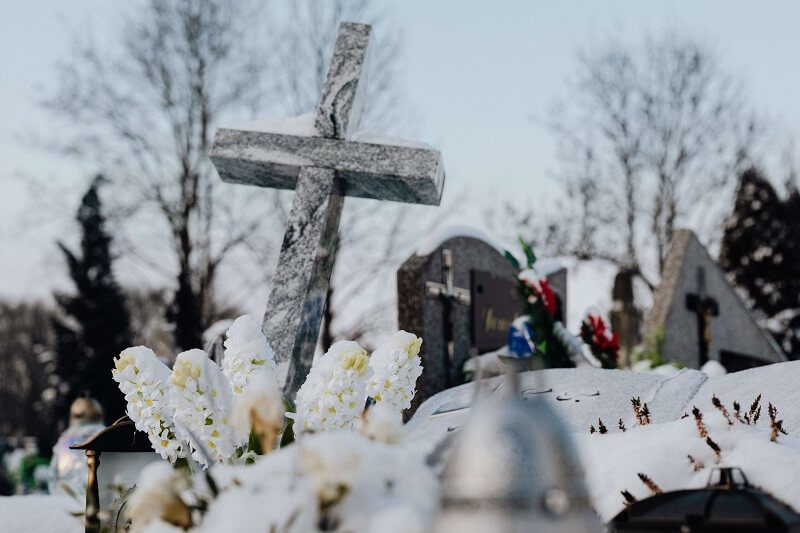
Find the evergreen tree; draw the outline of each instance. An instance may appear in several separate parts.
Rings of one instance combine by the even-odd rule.
[[[59,380],[59,410],[63,416],[74,398],[85,392],[98,400],[103,408],[108,423],[125,413],[125,399],[110,376],[114,360],[121,350],[130,345],[129,317],[123,294],[115,279],[112,268],[111,237],[107,232],[98,189],[104,180],[102,176],[96,176],[83,198],[76,217],[82,232],[79,256],[59,241],[58,245],[64,255],[76,291],[75,295],[56,294],[62,316],[55,320],[57,355],[56,373]]]
[[[737,190],[733,212],[726,222],[719,262],[732,278],[737,286],[745,292],[751,306],[762,313],[766,319],[764,322],[787,355],[800,355],[800,271],[800,225],[797,215],[800,204],[800,197],[795,190],[783,201],[770,183],[757,169],[751,168],[743,173]]]

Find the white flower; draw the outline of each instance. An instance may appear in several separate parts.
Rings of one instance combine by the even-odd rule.
[[[238,442],[246,440],[252,431],[260,441],[262,452],[266,453],[273,448],[278,435],[283,427],[285,419],[285,409],[282,394],[274,375],[264,370],[253,373],[250,377],[249,382],[243,392],[235,397],[231,423],[236,433]]]
[[[396,444],[402,439],[404,430],[401,412],[392,406],[386,403],[377,403],[364,412],[360,420],[359,431],[361,434],[371,440],[382,442],[389,444]]]
[[[142,531],[150,524],[157,525],[159,520],[185,529],[192,525],[191,511],[182,499],[180,493],[189,487],[189,480],[179,471],[162,462],[156,462],[148,465],[142,470],[137,485],[126,506],[126,512],[132,523],[132,531]]]
[[[401,330],[395,333],[392,337],[373,352],[369,362],[374,373],[368,383],[368,395],[379,403],[386,403],[401,411],[410,407],[414,395],[416,391],[416,381],[423,371],[419,355],[422,339],[410,333]]]
[[[241,393],[253,373],[258,370],[265,370],[271,373],[275,373],[275,355],[262,332],[260,323],[251,315],[243,315],[236,319],[226,333],[225,350],[222,366],[223,372],[228,379],[235,394]]]
[[[134,423],[137,429],[146,433],[154,450],[172,463],[187,454],[186,444],[179,440],[176,436],[170,401],[170,392],[167,384],[170,373],[169,368],[157,359],[153,351],[143,345],[124,349],[115,360],[115,367],[112,371],[112,376],[125,396],[128,416]]]
[[[367,398],[366,384],[370,374],[368,353],[357,343],[352,341],[338,341],[326,353],[315,362],[305,381],[296,396],[296,409],[294,430],[297,434],[334,429],[353,429],[355,424],[363,410]]]
[[[194,448],[192,457],[205,466],[210,466],[200,448],[206,451],[215,462],[230,462],[234,456],[237,444],[229,424],[232,401],[231,389],[219,367],[209,358],[207,353],[198,348],[180,353],[177,357],[169,381],[172,388],[171,398],[177,430]]]

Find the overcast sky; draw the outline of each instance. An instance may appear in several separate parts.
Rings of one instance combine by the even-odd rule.
[[[740,1],[530,1],[405,0],[385,3],[406,35],[401,82],[416,116],[414,135],[443,150],[448,176],[445,196],[455,195],[466,187],[477,190],[519,191],[536,200],[555,188],[550,171],[556,163],[550,134],[530,118],[546,116],[551,103],[564,91],[566,78],[574,69],[575,49],[600,41],[611,34],[636,43],[645,33],[676,29],[705,42],[715,50],[726,67],[743,76],[752,102],[800,140],[800,71],[798,67],[800,3],[789,1],[754,2]],[[36,105],[36,90],[54,84],[53,64],[68,51],[69,27],[90,19],[96,28],[116,15],[119,4],[101,0],[31,0],[4,3],[0,16],[0,284],[0,296],[44,295],[63,280],[63,268],[53,243],[62,226],[63,217],[50,217],[28,211],[30,196],[24,175],[33,175],[62,187],[85,179],[93,170],[25,146],[24,138],[31,132],[49,131],[51,121]],[[82,190],[73,186],[58,198],[69,213],[75,209]]]

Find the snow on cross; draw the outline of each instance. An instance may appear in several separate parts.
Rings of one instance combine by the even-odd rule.
[[[293,203],[282,245],[275,279],[263,323],[263,330],[276,352],[280,370],[286,372],[284,391],[292,399],[310,369],[321,322],[332,266],[344,196],[352,196],[433,205],[439,204],[444,183],[444,171],[440,152],[428,148],[354,141],[352,136],[357,130],[366,87],[362,75],[366,65],[371,29],[369,25],[344,22],[340,27],[329,69],[316,110],[313,136],[304,136],[282,132],[247,131],[234,129],[218,129],[209,155],[223,181],[283,189],[295,189]]]

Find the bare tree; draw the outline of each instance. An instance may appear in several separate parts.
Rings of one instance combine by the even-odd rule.
[[[17,303],[2,301],[0,305],[0,396],[0,402],[4,407],[0,415],[0,436],[22,436],[31,435],[38,436],[43,450],[47,451],[48,442],[57,434],[57,426],[52,419],[53,403],[56,398],[56,391],[48,389],[48,372],[53,362],[54,335],[51,326],[53,312],[42,304],[34,303]]]
[[[690,223],[701,211],[705,211],[719,193],[732,190],[737,173],[748,162],[755,140],[756,126],[746,104],[741,83],[720,67],[714,55],[698,42],[669,33],[646,41],[640,49],[613,42],[579,53],[577,75],[571,83],[568,99],[558,103],[550,125],[558,141],[561,164],[558,173],[569,199],[559,211],[565,216],[556,216],[546,225],[551,231],[539,231],[539,236],[554,240],[557,252],[607,259],[636,273],[652,287],[668,250],[669,241],[676,224]],[[722,210],[715,214],[722,222]]]
[[[299,114],[314,110],[341,19],[374,23],[376,42],[371,52],[366,111],[361,125],[390,131],[405,119],[397,76],[397,57],[401,48],[402,37],[383,11],[364,0],[299,0],[277,6],[255,0],[246,3],[229,0],[144,0],[144,8],[130,13],[123,20],[122,43],[117,47],[84,39],[60,69],[61,79],[57,92],[45,103],[51,110],[79,127],[63,150],[99,163],[116,184],[117,212],[121,232],[117,237],[128,262],[176,281],[172,309],[177,347],[199,346],[201,331],[220,315],[222,304],[242,305],[215,295],[220,270],[260,272],[259,285],[269,285],[271,272],[262,265],[271,263],[288,213],[290,194],[274,191],[255,193],[250,189],[220,185],[206,156],[215,124],[257,114]],[[341,287],[340,298],[331,293],[328,325],[334,322],[337,309],[375,318],[374,304],[348,305],[365,297],[369,286],[353,279],[399,265],[398,250],[408,250],[411,241],[408,227],[418,222],[408,215],[410,207],[350,200],[343,216],[339,256],[360,256],[356,269],[338,262],[332,286]],[[338,335],[359,336],[373,322],[356,318],[357,327],[343,325]],[[365,242],[384,241],[393,253],[373,255]],[[381,309],[387,311],[386,299],[381,295]],[[253,278],[234,285],[253,285]]]
[[[79,127],[65,148],[104,167],[117,186],[118,212],[127,222],[127,255],[168,272],[177,272],[177,290],[171,306],[177,344],[184,348],[200,345],[203,327],[212,321],[217,310],[213,284],[221,264],[231,252],[256,234],[268,218],[229,191],[218,193],[215,175],[207,157],[214,125],[223,114],[236,114],[252,107],[262,94],[261,79],[263,53],[255,53],[243,35],[248,35],[248,17],[241,2],[230,0],[149,0],[132,8],[123,18],[120,42],[97,44],[90,40],[76,43],[76,51],[59,67],[61,79],[57,90],[45,104],[53,111]],[[168,240],[143,237],[137,232],[152,231],[157,220]],[[170,261],[163,261],[164,252],[169,252]]]

